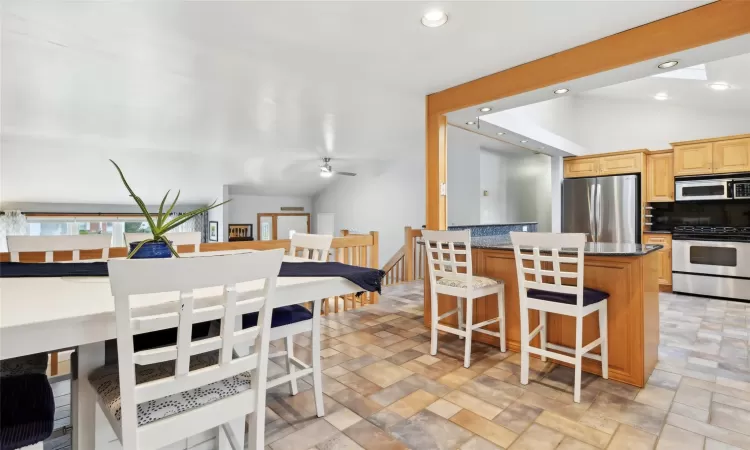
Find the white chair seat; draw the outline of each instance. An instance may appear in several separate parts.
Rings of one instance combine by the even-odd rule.
[[[140,426],[184,412],[251,389],[251,379],[250,372],[243,372],[233,377],[209,384],[195,389],[182,392],[138,405],[138,426]],[[121,400],[118,364],[113,364],[98,368],[89,375],[89,379],[101,400],[105,413],[114,417],[117,421],[121,421]],[[175,360],[149,365],[135,365],[136,384],[138,384],[174,376],[175,372]],[[190,364],[191,371],[217,364],[218,360],[218,352],[211,352],[191,357]]]
[[[437,279],[437,284],[451,287],[462,288],[468,288],[468,284],[465,280],[448,277],[444,277],[438,280]],[[498,285],[500,282],[496,280],[489,278],[478,276],[472,276],[472,284],[473,288],[480,288]]]

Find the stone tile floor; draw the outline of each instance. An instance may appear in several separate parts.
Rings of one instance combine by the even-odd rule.
[[[386,288],[379,304],[323,318],[323,358],[326,417],[316,418],[310,379],[300,382],[300,393],[292,398],[286,385],[275,388],[268,396],[266,443],[270,450],[397,449],[489,449],[504,448],[512,450],[641,449],[729,450],[739,448],[750,449],[750,367],[748,363],[748,304],[669,294],[660,296],[661,336],[660,361],[644,390],[584,374],[581,404],[572,403],[572,370],[532,359],[531,384],[522,387],[519,381],[519,355],[475,342],[470,370],[462,367],[463,342],[452,336],[441,336],[438,356],[429,356],[429,331],[422,323],[422,283],[418,282]],[[295,344],[296,357],[309,359],[310,339],[301,335]],[[272,363],[272,370],[282,372],[281,366]]]

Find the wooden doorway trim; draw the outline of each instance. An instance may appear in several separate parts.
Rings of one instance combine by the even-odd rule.
[[[516,95],[591,75],[750,33],[750,1],[734,0],[721,0],[576,47],[426,96],[426,224],[428,229],[445,229],[447,224],[446,211],[447,201],[440,191],[441,184],[446,182],[446,137],[447,113],[468,107]]]
[[[257,213],[257,240],[261,241],[261,217],[272,217],[272,240],[277,240],[277,221],[278,217],[283,216],[307,216],[307,233],[311,232],[311,213]],[[287,239],[286,237],[283,239]]]

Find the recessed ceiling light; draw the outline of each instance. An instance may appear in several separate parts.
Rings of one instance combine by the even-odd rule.
[[[677,65],[678,63],[678,61],[670,60],[672,61],[667,61],[662,63],[658,65],[658,68],[663,69],[665,69],[673,67]]]
[[[715,82],[715,83],[708,84],[710,88],[715,90],[720,91],[726,90],[730,88],[730,85],[724,82]]]
[[[654,95],[654,99],[659,100],[661,101],[666,100],[669,98],[666,92],[661,92]]]
[[[443,25],[447,22],[448,18],[447,14],[440,10],[433,10],[424,14],[421,21],[424,26],[431,27],[438,27]]]
[[[503,135],[506,133],[504,132],[498,132],[497,135]]]
[[[478,110],[481,112],[488,112],[492,110],[492,108],[487,106],[483,107]]]
[[[561,88],[554,91],[555,94],[564,94],[570,91],[566,88]]]
[[[466,122],[466,125],[475,125],[475,122],[473,121],[470,121]]]
[[[529,141],[527,140],[522,140],[519,142],[523,143],[527,143]]]

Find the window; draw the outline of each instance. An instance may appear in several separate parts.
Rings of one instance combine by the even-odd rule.
[[[49,236],[111,233],[112,237],[111,247],[125,247],[124,232],[140,232],[147,233],[151,231],[147,221],[143,220],[138,220],[138,216],[111,217],[93,216],[36,216],[31,214],[27,216],[27,234],[33,236]]]

